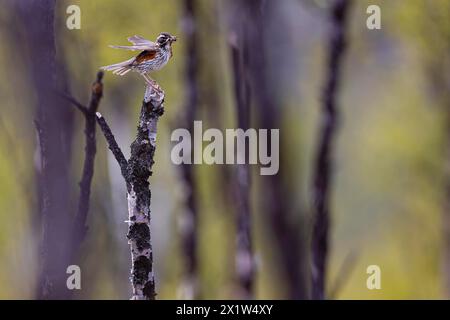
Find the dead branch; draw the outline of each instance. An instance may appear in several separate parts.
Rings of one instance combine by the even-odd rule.
[[[164,92],[156,93],[152,87],[147,87],[145,93],[138,124],[138,130],[136,138],[131,145],[131,156],[127,162],[104,118],[97,112],[97,121],[103,132],[110,148],[121,168],[122,175],[127,185],[128,217],[128,232],[127,237],[129,241],[132,259],[131,280],[133,288],[132,300],[154,300],[156,295],[153,268],[153,255],[150,228],[151,212],[150,208],[151,198],[150,184],[148,180],[151,175],[156,147],[157,124],[160,116],[164,113],[163,103],[164,97]]]
[[[104,135],[109,147],[120,167],[122,175],[127,183],[129,183],[128,179],[128,175],[127,171],[128,163],[122,151],[118,145],[112,132],[104,117],[102,116],[100,112],[97,112],[96,115],[97,122],[101,129]]]
[[[94,172],[94,163],[96,152],[96,119],[95,113],[97,112],[99,104],[103,94],[103,86],[102,82],[103,73],[98,71],[96,80],[92,85],[90,101],[88,107],[80,108],[81,106],[75,105],[85,115],[85,154],[82,177],[79,184],[80,190],[77,213],[74,222],[74,237],[73,235],[74,254],[76,254],[77,249],[81,244],[87,231],[86,221],[89,210],[91,187],[92,180]]]
[[[313,188],[313,198],[314,220],[312,239],[312,265],[311,275],[312,299],[325,299],[325,283],[328,254],[329,241],[330,207],[329,203],[332,172],[332,158],[338,120],[337,95],[343,57],[346,44],[346,33],[347,15],[350,5],[350,0],[336,0],[331,10],[331,14],[330,18],[332,22],[329,39],[328,61],[328,67],[326,77],[326,83],[323,92],[322,123],[321,127],[319,144],[316,153]]]

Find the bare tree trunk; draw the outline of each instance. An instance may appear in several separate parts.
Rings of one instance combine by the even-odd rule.
[[[256,269],[252,243],[252,225],[250,201],[250,169],[248,163],[250,147],[246,144],[245,152],[246,164],[238,164],[235,169],[234,184],[235,202],[237,227],[236,248],[236,272],[238,279],[238,284],[240,288],[239,293],[243,298],[248,299],[254,298],[253,288]],[[244,25],[241,17],[236,11],[234,7],[233,15],[232,30],[229,38],[232,61],[232,65],[238,127],[246,131],[250,126],[250,91],[248,75],[249,51],[244,40]]]
[[[185,183],[186,197],[186,209],[183,213],[181,221],[182,251],[185,267],[181,290],[182,297],[186,299],[198,299],[200,295],[198,283],[198,265],[197,234],[198,220],[196,192],[196,181],[195,177],[194,166],[190,164],[181,164],[183,178]],[[193,0],[184,0],[183,30],[185,35],[186,51],[186,65],[185,78],[187,99],[184,109],[185,115],[182,120],[182,124],[193,136],[193,125],[197,113],[198,97],[199,92],[197,79],[198,69],[198,53],[196,11],[196,2]]]
[[[164,94],[154,96],[152,87],[147,87],[144,98],[139,119],[137,137],[131,145],[131,153],[130,160],[126,160],[105,120],[100,113],[97,113],[97,121],[101,128],[112,152],[121,168],[122,174],[127,184],[128,222],[129,227],[127,237],[129,241],[132,261],[131,280],[133,287],[133,300],[154,300],[156,295],[153,268],[153,255],[150,230],[151,214],[150,206],[151,200],[151,192],[148,180],[152,173],[152,169],[156,147],[157,124],[164,111],[163,104]]]
[[[128,170],[130,187],[128,191],[129,229],[127,236],[130,244],[132,259],[132,269],[133,299],[141,300],[146,299],[151,300],[155,298],[155,287],[153,269],[153,256],[150,229],[150,223],[151,213],[150,209],[151,195],[148,179],[152,173],[152,167],[154,163],[154,155],[156,148],[157,122],[159,118],[163,113],[162,101],[156,102],[146,97],[142,106],[139,122],[137,136],[131,147],[131,155],[128,161]]]
[[[318,148],[316,152],[313,193],[314,221],[312,239],[312,268],[311,272],[312,290],[312,299],[325,299],[325,282],[329,243],[329,230],[330,210],[329,206],[330,190],[332,174],[332,156],[338,122],[337,96],[339,81],[341,73],[341,66],[346,44],[346,33],[347,15],[350,3],[348,0],[336,0],[331,10],[330,17],[332,24],[330,31],[328,55],[328,66],[326,78],[326,83],[323,91],[322,124]]]
[[[37,106],[36,125],[39,139],[41,162],[41,181],[39,193],[41,197],[42,241],[41,245],[42,257],[42,263],[39,277],[37,294],[40,299],[61,299],[69,297],[70,292],[66,287],[66,270],[69,263],[68,258],[68,244],[70,240],[70,214],[68,205],[70,189],[68,170],[69,159],[64,155],[68,154],[66,125],[72,111],[62,106],[65,102],[54,94],[57,86],[57,69],[54,30],[55,0],[32,0],[26,1],[20,0],[13,3],[20,20],[24,25],[24,40],[28,45],[28,52],[33,53],[28,56],[30,63],[30,72],[37,98]]]
[[[290,299],[307,299],[307,291],[305,266],[306,256],[303,243],[302,226],[290,216],[293,211],[287,199],[289,192],[286,180],[286,175],[282,166],[277,174],[264,177],[263,196],[266,203],[263,211],[273,234],[273,238],[283,277],[288,287],[288,295]],[[258,112],[260,126],[265,129],[278,129],[280,125],[280,109],[276,104],[276,99],[273,93],[277,86],[270,75],[268,70],[267,47],[277,39],[270,39],[266,28],[266,23],[270,16],[273,3],[260,0],[240,1],[242,13],[246,18],[245,31],[245,39],[246,45],[253,54],[249,60],[249,71],[251,82],[252,95],[255,99],[255,108]],[[268,150],[270,150],[272,142],[269,135]],[[280,137],[283,141],[283,133],[281,132]],[[285,62],[279,60],[280,64]],[[285,32],[284,29],[278,32]]]

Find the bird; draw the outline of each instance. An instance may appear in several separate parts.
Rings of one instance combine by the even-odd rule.
[[[126,74],[130,71],[134,71],[142,75],[147,83],[157,90],[161,91],[155,80],[151,79],[148,74],[149,72],[159,70],[167,64],[169,60],[173,55],[171,44],[176,41],[177,37],[167,32],[161,32],[154,42],[137,35],[132,36],[127,39],[132,45],[130,46],[126,46],[110,45],[111,48],[135,51],[141,51],[137,56],[125,61],[110,65],[101,67],[102,70],[111,71],[115,74],[122,76]]]

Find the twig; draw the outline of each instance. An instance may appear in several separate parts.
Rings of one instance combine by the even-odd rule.
[[[86,225],[87,216],[89,211],[91,188],[92,180],[94,172],[94,164],[96,152],[96,115],[103,92],[103,83],[102,85],[103,72],[99,71],[97,74],[96,79],[91,88],[91,95],[88,107],[85,106],[70,94],[57,91],[57,94],[68,101],[82,113],[85,119],[85,130],[84,128],[85,139],[84,158],[82,176],[79,185],[80,190],[77,213],[74,218],[71,240],[69,251],[69,259],[74,263],[80,247],[85,237],[88,228]]]
[[[352,251],[345,258],[338,273],[334,282],[331,286],[328,296],[331,299],[335,299],[340,291],[345,285],[350,277],[356,265],[358,258],[358,252]]]
[[[89,109],[77,100],[71,95],[67,93],[57,91],[56,93],[60,96],[68,101],[73,105],[80,111],[85,115],[87,114],[88,110]]]
[[[76,254],[77,249],[81,244],[87,231],[86,220],[89,211],[89,207],[91,188],[91,184],[94,172],[94,163],[96,152],[96,126],[95,113],[97,112],[99,104],[103,94],[103,86],[102,82],[103,72],[98,72],[96,81],[93,83],[91,91],[91,96],[88,108],[82,109],[81,106],[76,106],[85,114],[85,154],[82,177],[79,184],[80,190],[77,213],[74,222],[74,234],[73,238],[74,254]]]
[[[120,167],[122,175],[126,181],[127,185],[129,184],[128,178],[128,174],[127,169],[128,163],[123,153],[118,145],[112,132],[104,117],[98,112],[96,112],[96,118],[99,125],[103,133],[108,144],[109,149],[111,150],[114,156]]]
[[[323,92],[322,126],[320,134],[319,145],[316,154],[313,188],[314,221],[312,239],[312,264],[311,271],[312,299],[325,299],[325,282],[327,262],[328,258],[330,213],[329,202],[332,173],[332,157],[337,125],[338,125],[338,113],[336,96],[338,91],[338,84],[346,42],[346,33],[347,15],[350,4],[350,0],[336,0],[331,11],[332,28],[330,32],[328,58],[328,66],[326,82]]]

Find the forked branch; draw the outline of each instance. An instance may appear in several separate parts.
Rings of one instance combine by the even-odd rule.
[[[164,111],[163,105],[164,93],[155,90],[150,85],[146,89],[138,123],[138,130],[136,138],[131,145],[131,156],[127,162],[111,131],[104,117],[97,113],[97,121],[121,169],[122,174],[127,186],[128,216],[128,232],[127,237],[129,241],[132,259],[131,280],[133,288],[132,300],[152,300],[156,297],[153,269],[153,255],[150,228],[151,212],[150,208],[151,198],[150,185],[148,180],[152,173],[152,169],[156,147],[157,124]]]

